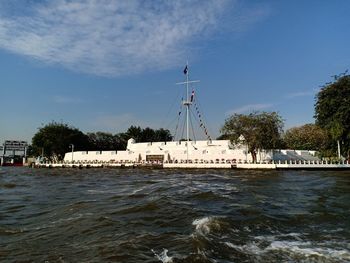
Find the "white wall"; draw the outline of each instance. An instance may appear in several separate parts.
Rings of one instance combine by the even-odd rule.
[[[73,157],[74,161],[102,161],[106,162],[113,161],[125,161],[127,160],[132,162],[142,160],[146,160],[146,155],[164,155],[164,160],[168,160],[168,156],[173,161],[177,160],[179,162],[182,160],[187,160],[187,149],[188,151],[188,158],[195,162],[195,158],[199,161],[216,161],[216,159],[223,160],[231,160],[235,159],[238,162],[251,162],[252,158],[250,153],[247,153],[247,149],[246,145],[232,145],[229,140],[197,141],[190,141],[187,148],[187,142],[159,142],[137,143],[132,139],[129,139],[127,146],[127,150],[123,151],[81,151],[73,153]],[[272,160],[273,158],[273,151],[263,151],[257,153],[257,161]],[[64,161],[71,162],[72,158],[72,152],[65,153]],[[286,152],[286,150],[281,150],[282,154]]]

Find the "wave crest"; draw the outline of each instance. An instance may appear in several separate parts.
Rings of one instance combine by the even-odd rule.
[[[195,219],[192,223],[195,227],[196,233],[203,235],[207,235],[208,234],[212,231],[215,230],[217,231],[221,229],[221,223],[218,217],[203,217],[205,218]]]

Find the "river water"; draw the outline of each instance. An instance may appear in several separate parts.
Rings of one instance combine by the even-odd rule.
[[[2,167],[0,171],[0,262],[185,262],[350,262],[350,171],[266,171],[218,170],[84,169],[39,169]]]

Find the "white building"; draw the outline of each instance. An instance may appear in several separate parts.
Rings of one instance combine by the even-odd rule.
[[[173,163],[224,163],[236,163],[252,162],[251,154],[247,150],[247,146],[244,144],[232,145],[229,140],[195,141],[190,141],[188,145],[186,141],[156,142],[137,143],[132,139],[128,139],[127,150],[121,151],[79,151],[65,153],[64,162],[87,163],[97,162],[134,163],[156,162]],[[315,151],[291,150],[264,150],[257,153],[257,161],[260,162],[293,160],[319,160],[315,155]]]
[[[65,153],[64,162],[102,162],[137,163],[150,162],[173,163],[221,163],[252,162],[251,154],[249,154],[243,137],[240,138],[241,143],[233,146],[229,140],[211,140],[208,135],[208,140],[192,141],[189,136],[190,132],[190,127],[189,123],[190,115],[190,108],[193,104],[198,111],[193,89],[191,94],[189,90],[189,85],[199,81],[189,81],[188,68],[188,63],[183,71],[186,76],[186,81],[177,84],[185,85],[186,92],[182,103],[186,111],[185,112],[186,141],[158,142],[136,143],[134,139],[128,139],[127,148],[125,151],[82,151]],[[257,153],[257,161],[260,162],[275,160],[274,155],[275,153],[284,160],[294,159],[305,160],[300,154],[292,151],[290,155],[286,149],[285,152],[276,151],[262,151]],[[207,136],[207,131],[200,118],[201,127],[203,127]],[[307,155],[311,156],[308,152]]]

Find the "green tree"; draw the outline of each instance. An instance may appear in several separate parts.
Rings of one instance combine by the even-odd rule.
[[[66,124],[54,122],[52,122],[40,128],[39,129],[32,139],[33,154],[36,156],[40,156],[43,150],[45,157],[49,158],[52,161],[58,161],[63,160],[65,153],[70,151],[70,144],[74,144],[74,150],[88,150],[89,146],[89,141],[87,136],[79,130],[77,128],[71,127]]]
[[[118,150],[125,149],[125,147],[123,148],[124,145],[119,136],[104,132],[98,132],[94,133],[87,133],[88,139],[89,137],[90,150]]]
[[[154,140],[155,138],[155,131],[152,129],[148,127],[144,128],[146,129],[142,129],[140,138],[140,142],[151,142],[156,140]]]
[[[28,157],[32,157],[35,156],[34,149],[33,151],[33,146],[32,145],[28,145],[27,150],[27,155]]]
[[[241,136],[243,136],[248,147],[248,151],[250,152],[254,163],[257,159],[256,156],[257,150],[268,149],[272,149],[278,147],[281,140],[281,136],[283,125],[283,121],[281,117],[275,112],[266,112],[258,113],[260,112],[255,112],[248,115],[240,114],[235,114],[229,117],[225,122],[220,132],[225,135],[224,137],[229,138],[233,144],[238,144],[241,140]]]
[[[170,141],[172,140],[172,136],[169,130],[161,128],[156,130],[147,127],[143,129],[140,127],[132,126],[128,128],[128,130],[124,133],[118,134],[122,139],[127,141],[127,140],[131,138],[135,139],[136,142],[146,142],[165,141]]]
[[[142,130],[140,126],[136,127],[137,126],[130,126],[126,132],[125,133],[125,137],[129,139],[132,138],[137,142],[141,142],[142,136]]]
[[[336,147],[336,142],[339,141],[342,146],[342,154],[349,157],[350,137],[350,75],[340,77],[337,77],[334,82],[323,87],[316,96],[315,111],[316,124],[328,131],[333,141],[333,151]]]
[[[314,124],[306,124],[301,126],[288,129],[285,134],[283,139],[287,148],[291,149],[306,150],[312,150],[323,151],[327,148],[328,144],[328,135],[326,131],[320,127]]]
[[[221,134],[220,136],[215,139],[220,140],[229,140],[230,138],[231,137],[226,134]]]
[[[162,128],[155,130],[154,141],[164,141],[162,142],[168,141],[172,141],[173,137],[168,129],[165,129]]]

